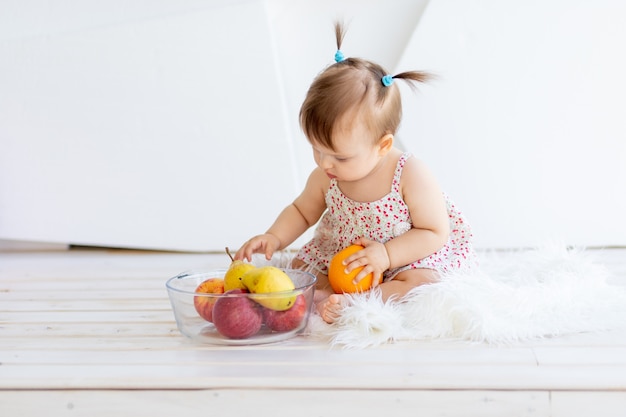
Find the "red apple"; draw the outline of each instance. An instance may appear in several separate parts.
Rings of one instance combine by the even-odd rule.
[[[258,332],[262,325],[263,314],[259,304],[244,296],[237,296],[237,294],[246,294],[247,291],[240,289],[235,289],[225,292],[223,296],[218,299],[213,308],[213,323],[220,334],[229,338],[236,339],[244,339],[252,336]]]
[[[305,316],[307,308],[306,301],[304,295],[300,294],[296,299],[293,306],[287,310],[283,311],[279,311],[270,309],[264,309],[264,319],[267,327],[274,331],[283,332],[294,330],[301,324]]]
[[[212,322],[212,313],[214,305],[216,302],[218,297],[212,296],[194,296],[194,306],[199,315],[207,321]],[[195,290],[196,293],[219,294],[224,293],[224,280],[221,278],[209,278],[201,283]]]

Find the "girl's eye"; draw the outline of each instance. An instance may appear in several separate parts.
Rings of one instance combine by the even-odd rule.
[[[335,159],[339,162],[345,162],[348,158],[339,157],[335,157]]]

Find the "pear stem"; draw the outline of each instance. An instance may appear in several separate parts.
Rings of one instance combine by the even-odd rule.
[[[226,254],[228,255],[231,260],[231,262],[235,260],[234,259],[230,252],[228,247],[225,247]]]

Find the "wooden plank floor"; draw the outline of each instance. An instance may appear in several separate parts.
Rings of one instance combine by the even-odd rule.
[[[626,331],[572,335],[503,347],[455,341],[402,342],[364,350],[342,350],[302,336],[282,343],[248,347],[225,347],[193,344],[178,333],[165,288],[166,279],[188,269],[220,268],[229,265],[224,254],[189,254],[89,249],[60,251],[0,252],[0,416],[96,416],[235,415],[261,414],[311,416],[344,415],[347,411],[362,416],[379,416],[387,413],[399,416],[626,416]],[[626,286],[626,249],[606,249],[593,254],[613,272],[613,283]]]

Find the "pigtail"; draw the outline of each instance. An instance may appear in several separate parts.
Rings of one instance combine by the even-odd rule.
[[[341,46],[345,35],[345,31],[343,23],[337,21],[335,24],[335,33],[337,48],[335,55],[335,63],[339,63],[345,60],[345,56],[341,50]]]
[[[334,25],[337,50],[341,50],[341,48],[345,35],[345,30],[344,25],[342,22],[336,21]]]
[[[300,108],[299,119],[303,131],[309,140],[334,150],[333,137],[334,130],[343,117],[351,111],[358,110],[358,115],[362,113],[368,128],[379,138],[388,133],[395,134],[400,123],[402,114],[402,106],[399,88],[393,84],[396,79],[402,79],[409,84],[412,89],[417,90],[417,83],[423,83],[434,77],[423,71],[408,71],[394,75],[390,74],[381,66],[371,61],[356,57],[346,58],[341,50],[346,32],[346,25],[340,21],[334,21],[334,32],[337,49],[334,57],[335,63],[327,66],[313,81]]]
[[[398,75],[385,74],[383,69],[381,67],[374,65],[372,69],[375,77],[380,80],[377,96],[377,103],[384,103],[390,95],[397,94],[397,91],[391,88],[396,79],[402,79],[415,91],[417,88],[416,83],[424,83],[432,78],[431,74],[421,71],[408,71],[397,74]],[[396,91],[395,94],[391,91]]]
[[[408,83],[412,89],[416,89],[416,83],[424,83],[430,81],[435,77],[431,74],[423,71],[407,71],[392,76],[393,79],[401,79]]]

